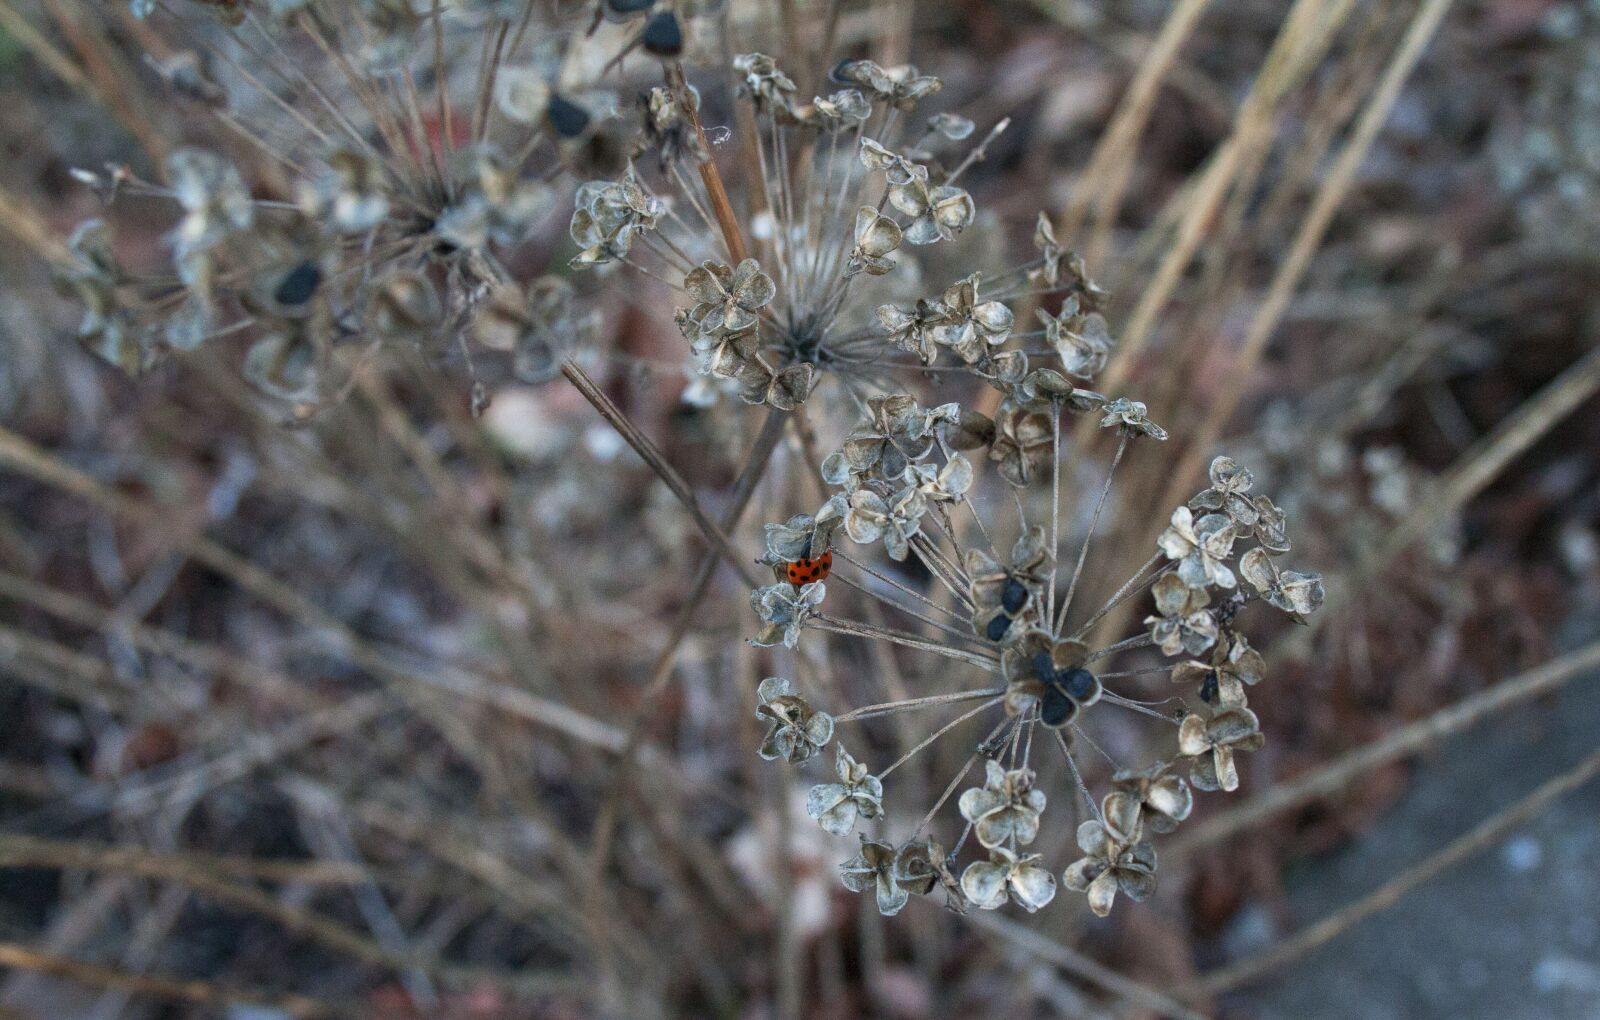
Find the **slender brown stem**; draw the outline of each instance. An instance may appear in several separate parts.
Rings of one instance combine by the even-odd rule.
[[[731,565],[751,588],[759,583],[744,558],[740,557],[724,530],[703,511],[688,484],[668,462],[660,451],[600,389],[581,367],[569,360],[562,367],[563,375],[655,472],[683,505],[716,552]]]
[[[957,692],[864,706],[834,717],[835,724],[905,711],[910,711],[984,697],[990,697],[1005,693],[1003,686],[976,690]]]
[[[679,94],[681,107],[685,110],[695,131],[704,159],[698,163],[698,168],[715,216],[727,247],[730,258],[736,265],[748,257],[748,250],[726,189],[712,155],[712,148],[706,135],[697,110],[691,99],[681,65],[674,63],[667,68],[668,83]]]

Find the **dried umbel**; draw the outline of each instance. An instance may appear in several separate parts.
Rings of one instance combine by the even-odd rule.
[[[852,589],[880,606],[864,620],[828,610],[834,598],[821,586],[768,585],[752,597],[764,625],[756,644],[843,639],[876,641],[945,658],[952,666],[905,678],[911,694],[840,710],[831,720],[837,729],[887,715],[955,714],[875,773],[854,738],[854,754],[838,753],[837,780],[814,788],[810,812],[830,834],[847,834],[852,824],[883,813],[898,830],[893,773],[928,748],[953,739],[972,749],[958,775],[935,785],[943,791],[900,845],[869,841],[843,869],[848,888],[875,891],[880,909],[890,914],[935,884],[899,882],[895,861],[918,854],[919,874],[960,876],[945,886],[955,904],[993,910],[1010,903],[1032,913],[1053,901],[1059,885],[1084,894],[1093,912],[1107,914],[1119,894],[1142,900],[1156,888],[1156,836],[1176,828],[1191,813],[1194,789],[1232,791],[1240,785],[1238,758],[1265,741],[1245,692],[1264,680],[1265,662],[1241,629],[1258,605],[1292,614],[1312,613],[1323,600],[1320,578],[1279,565],[1290,549],[1285,514],[1255,488],[1250,471],[1224,456],[1211,463],[1208,486],[1150,528],[1155,555],[1119,581],[1105,581],[1085,566],[1118,467],[1135,445],[1151,452],[1166,435],[1137,400],[1106,398],[1072,384],[1094,361],[1058,335],[1045,350],[1013,349],[1020,366],[984,375],[999,396],[994,420],[953,402],[927,407],[907,393],[869,397],[864,418],[822,466],[823,479],[839,489],[818,512],[768,527],[767,561],[831,550],[830,590]],[[930,351],[947,346],[974,364],[995,364],[989,326],[1008,321],[1009,310],[984,307],[978,288],[965,286],[939,303],[956,320],[925,326]],[[1089,505],[1075,508],[1061,481],[1074,416],[1088,414],[1115,437],[1115,452]],[[1095,735],[1103,721],[1142,726],[1158,760],[1103,768],[1110,755]],[[1080,860],[1047,862],[1032,847],[1055,813],[1076,828]],[[1119,606],[1148,593],[1152,611],[1133,635],[1107,636],[1102,625]],[[925,859],[931,836],[953,797],[959,829],[937,843],[951,848],[937,867]],[[1083,519],[1090,522],[1075,555],[1062,556],[1063,520]],[[1050,771],[1073,793],[1057,806],[1042,788]],[[1109,596],[1087,613],[1080,594],[1092,585]],[[989,508],[1010,503],[1021,521],[989,519]],[[1099,337],[1104,327],[1077,323],[1075,336]],[[972,786],[970,774],[981,760],[984,780]],[[978,852],[962,863],[970,839]]]
[[[617,99],[596,78],[608,55],[661,41],[663,32],[619,11],[616,27],[589,36],[590,12],[553,5],[461,0],[439,4],[275,2],[134,4],[156,35],[186,48],[157,68],[175,99],[162,110],[176,137],[206,136],[214,151],[174,144],[153,184],[124,167],[76,171],[111,206],[134,201],[170,203],[174,226],[165,239],[171,267],[126,266],[113,255],[110,229],[97,221],[77,231],[63,281],[87,307],[79,332],[84,342],[110,362],[138,371],[171,350],[190,350],[221,336],[244,334],[256,339],[244,366],[251,379],[269,394],[311,404],[338,390],[339,348],[407,345],[440,356],[482,345],[509,353],[517,376],[537,380],[586,337],[593,318],[574,305],[572,287],[554,278],[535,279],[523,266],[540,262],[530,243],[567,199],[569,173],[622,169],[635,129],[617,116]],[[671,19],[695,13],[679,3]]]
[[[990,275],[974,271],[907,309],[898,282],[919,251],[954,240],[975,221],[975,204],[960,181],[1006,124],[1003,120],[972,146],[973,122],[948,113],[917,119],[918,103],[939,90],[940,81],[911,67],[883,68],[869,61],[847,61],[834,69],[834,90],[806,101],[789,75],[769,56],[753,52],[734,58],[738,102],[747,105],[755,135],[727,137],[728,150],[746,150],[747,159],[719,160],[699,121],[700,94],[675,78],[645,100],[644,118],[654,160],[641,159],[623,175],[584,184],[570,224],[582,268],[619,264],[673,288],[676,320],[698,373],[715,384],[696,388],[697,400],[722,390],[779,410],[792,410],[830,379],[859,401],[890,387],[897,371],[931,367],[944,350],[953,370],[983,376],[1025,374],[1027,344],[1051,357],[1045,330],[1017,333],[1007,300],[1060,293],[1064,320],[1084,334],[1086,343],[1111,344],[1095,308],[1102,294],[1082,273],[1081,263],[1061,250],[1041,217],[1037,259]],[[749,224],[734,217],[734,207],[757,210]]]

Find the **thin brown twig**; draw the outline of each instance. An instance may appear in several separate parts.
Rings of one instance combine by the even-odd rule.
[[[643,434],[605,394],[580,366],[569,360],[563,364],[562,371],[564,376],[662,480],[683,505],[716,552],[738,572],[748,586],[756,587],[758,582],[744,559],[740,557],[724,529],[711,519],[701,507],[688,484],[649,438]]]
[[[91,987],[117,989],[135,994],[217,1007],[245,1004],[273,1007],[299,1019],[359,1015],[354,1005],[336,1004],[299,995],[281,995],[265,991],[232,989],[197,979],[174,979],[134,973],[80,961],[37,950],[12,942],[0,942],[0,967],[27,971],[65,979]]]
[[[347,926],[224,877],[194,861],[130,847],[50,839],[14,834],[0,834],[0,867],[111,871],[178,883],[208,898],[272,919],[287,930],[363,962],[399,971],[419,969],[435,978],[464,988],[486,983],[532,995],[559,989],[569,994],[582,992],[582,984],[575,976],[521,971],[510,973],[445,963],[416,954],[396,954]]]
[[[599,900],[618,824],[623,788],[632,775],[654,706],[673,678],[678,652],[700,605],[709,592],[717,561],[716,555],[704,556],[666,645],[656,658],[650,678],[633,713],[615,766],[607,782],[594,823],[588,892],[591,903]],[[735,485],[732,501],[723,518],[727,528],[736,527],[766,470],[786,428],[788,413],[771,408]],[[602,916],[594,918],[602,929],[595,939],[605,953],[610,941],[605,937],[605,920]],[[603,973],[610,961],[601,959]]]
[[[1190,485],[1202,461],[1209,457],[1212,445],[1244,395],[1246,385],[1287,308],[1294,293],[1373,144],[1397,102],[1403,86],[1450,7],[1453,0],[1428,0],[1416,15],[1362,113],[1352,135],[1331,166],[1298,229],[1289,250],[1281,261],[1228,375],[1234,384],[1209,407],[1204,421],[1178,469],[1172,473],[1165,501],[1170,502]]]

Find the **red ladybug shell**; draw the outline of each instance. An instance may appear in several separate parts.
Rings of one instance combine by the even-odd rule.
[[[803,558],[785,564],[785,578],[791,585],[800,586],[825,579],[831,570],[833,558],[831,550],[811,559]]]

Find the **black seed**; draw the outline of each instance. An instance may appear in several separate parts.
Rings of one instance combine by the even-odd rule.
[[[1014,578],[1008,578],[1002,592],[1001,603],[1006,612],[1014,615],[1018,613],[1027,599],[1028,593],[1026,588],[1021,582]]]
[[[847,58],[838,62],[830,71],[829,76],[833,82],[841,84],[852,84],[851,80],[841,76],[841,72],[847,65],[856,62],[852,59]]]
[[[605,6],[612,12],[619,15],[635,14],[650,9],[656,0],[604,0]]]
[[[1096,689],[1097,683],[1096,679],[1090,671],[1080,668],[1065,671],[1057,680],[1066,694],[1075,701],[1084,701],[1091,697]]]
[[[986,626],[985,634],[988,640],[999,643],[1004,638],[1010,627],[1012,622],[1011,618],[1002,613],[993,617]]]
[[[1200,689],[1200,698],[1208,704],[1213,703],[1217,700],[1219,693],[1218,675],[1214,670],[1207,673]]]
[[[590,116],[583,108],[558,94],[552,94],[548,108],[548,115],[555,132],[564,138],[573,138],[582,134],[587,128],[590,122]]]
[[[1066,725],[1076,715],[1077,705],[1057,688],[1049,687],[1041,699],[1040,710],[1040,720],[1044,725],[1054,728]]]
[[[1053,662],[1049,653],[1041,651],[1035,654],[1031,662],[1031,667],[1034,674],[1039,680],[1047,684],[1053,681],[1055,673]]]
[[[646,24],[641,37],[644,48],[652,54],[671,57],[681,54],[684,42],[681,27],[675,14],[667,10],[652,16]]]
[[[322,277],[321,269],[312,262],[303,262],[286,275],[274,293],[274,299],[278,304],[288,306],[297,306],[308,302],[319,287]]]

